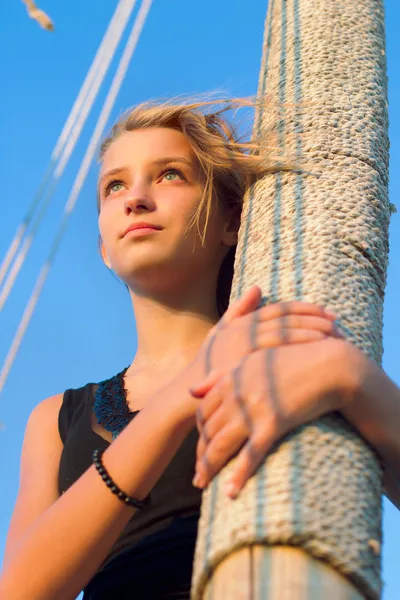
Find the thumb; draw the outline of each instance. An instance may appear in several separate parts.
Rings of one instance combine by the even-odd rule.
[[[201,398],[208,393],[211,389],[223,375],[222,371],[218,370],[212,370],[200,383],[189,388],[189,392],[193,397],[197,398]]]
[[[227,325],[233,321],[237,317],[242,316],[251,312],[257,308],[261,298],[261,288],[255,284],[238,299],[231,304],[226,311],[220,321],[222,327],[223,326]]]

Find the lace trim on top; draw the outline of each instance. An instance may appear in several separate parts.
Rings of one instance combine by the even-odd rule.
[[[112,432],[113,441],[120,433],[140,411],[130,411],[127,402],[127,392],[124,383],[124,376],[128,368],[127,366],[123,371],[112,377],[99,383],[95,394],[94,411],[98,424],[102,426],[106,430]]]

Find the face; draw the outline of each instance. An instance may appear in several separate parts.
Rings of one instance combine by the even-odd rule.
[[[164,286],[177,284],[181,277],[201,276],[201,269],[218,268],[229,249],[237,240],[236,232],[230,230],[229,221],[221,209],[214,207],[209,217],[205,244],[203,248],[196,225],[186,232],[203,195],[204,180],[195,156],[185,135],[178,131],[166,128],[149,128],[124,133],[112,143],[104,155],[99,181],[99,227],[102,240],[102,254],[104,262],[130,287],[151,285]],[[158,226],[159,230],[140,235],[125,232],[131,225],[142,221]],[[204,224],[204,219],[199,222],[201,232]]]

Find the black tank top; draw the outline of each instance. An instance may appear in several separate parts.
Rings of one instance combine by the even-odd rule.
[[[196,449],[198,434],[195,427],[189,434],[150,493],[151,506],[136,513],[128,523],[93,578],[84,589],[84,600],[129,600],[189,600],[193,560],[201,500],[201,490],[193,487],[191,482],[194,475]],[[59,432],[64,445],[60,460],[58,484],[60,496],[92,465],[92,453],[95,448],[107,448],[110,443],[92,429],[92,416],[97,384],[89,383],[82,387],[65,391],[58,419]]]

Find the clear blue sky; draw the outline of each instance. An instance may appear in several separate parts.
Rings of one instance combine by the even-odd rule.
[[[0,501],[0,556],[3,552],[7,529],[18,488],[19,460],[25,425],[32,408],[45,397],[113,375],[132,360],[136,346],[135,327],[129,299],[124,287],[113,278],[103,265],[97,253],[97,230],[95,187],[97,167],[93,166],[86,182],[59,253],[0,400],[0,419],[6,426],[0,433],[1,492]],[[27,17],[22,1],[0,2],[0,68],[2,87],[0,99],[0,158],[1,181],[0,257],[4,253],[35,192],[59,133],[117,3],[113,0],[61,1],[38,0],[39,6],[50,13],[56,23],[56,32],[48,33]],[[112,121],[126,107],[148,98],[221,89],[230,95],[248,95],[256,92],[260,62],[263,25],[268,0],[248,2],[241,0],[203,0],[197,3],[155,0],[143,34],[112,116]],[[92,115],[85,128],[83,137],[61,183],[53,205],[0,321],[0,360],[1,364],[41,265],[48,252],[63,206],[95,121]],[[400,20],[397,0],[386,0],[390,106],[391,167],[391,201],[396,204],[400,186],[399,164],[400,142],[400,76],[397,59],[400,54],[399,30]],[[399,386],[398,349],[400,322],[397,308],[400,289],[400,217],[394,215],[391,227],[391,249],[385,310],[384,345],[384,368]],[[385,583],[384,600],[398,600],[400,583],[397,542],[400,530],[400,513],[384,499],[384,535],[383,574]],[[94,109],[96,115],[104,95],[104,88]]]

